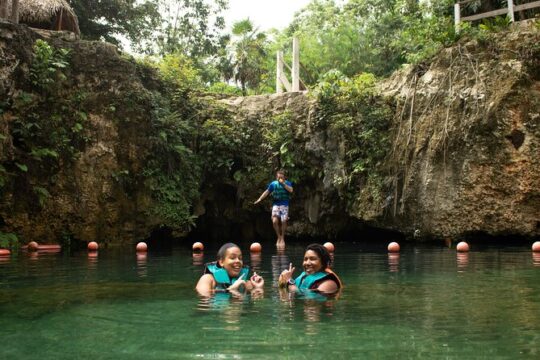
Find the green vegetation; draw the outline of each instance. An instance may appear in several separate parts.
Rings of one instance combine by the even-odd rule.
[[[19,239],[16,234],[12,233],[5,233],[1,231],[0,232],[0,248],[4,248],[13,249],[18,247],[19,245]]]
[[[63,87],[67,78],[66,73],[70,71],[69,66],[70,52],[64,49],[55,49],[43,40],[36,40],[33,49],[33,59],[31,64],[28,91],[20,91],[8,102],[3,105],[4,111],[9,110],[11,118],[9,133],[13,146],[13,154],[3,159],[0,165],[0,188],[2,192],[8,188],[17,193],[19,197],[15,199],[17,206],[25,208],[30,212],[37,211],[44,206],[50,195],[49,187],[61,166],[66,166],[75,159],[87,140],[83,130],[88,116],[82,106],[84,94],[78,93],[74,95],[63,93]]]
[[[374,75],[367,73],[361,74],[351,79],[336,71],[331,71],[322,77],[321,83],[315,88],[314,95],[318,101],[320,108],[317,119],[318,126],[327,127],[332,136],[336,137],[343,146],[346,152],[344,156],[345,164],[343,175],[334,178],[334,184],[342,193],[350,206],[356,200],[360,192],[366,190],[373,196],[372,201],[378,202],[382,201],[384,190],[383,181],[385,174],[381,165],[390,148],[390,126],[394,111],[392,105],[381,96],[376,89],[376,79]]]
[[[212,93],[238,94],[231,82],[240,88],[243,95],[269,93],[275,89],[275,55],[278,50],[285,51],[285,60],[290,63],[292,37],[298,37],[301,45],[301,77],[307,86],[317,86],[321,76],[332,70],[336,70],[351,78],[366,71],[380,77],[386,77],[406,63],[417,64],[432,57],[441,49],[452,44],[463,36],[485,36],[474,29],[477,24],[464,23],[461,33],[455,33],[453,14],[454,0],[413,1],[409,0],[313,0],[303,9],[297,13],[289,26],[282,31],[274,30],[262,32],[248,19],[234,23],[230,33],[224,32],[225,24],[223,12],[228,6],[228,0],[181,0],[137,1],[103,0],[98,3],[88,0],[72,0],[72,4],[79,18],[83,38],[100,39],[119,44],[119,35],[129,39],[131,48],[141,54],[157,56],[160,62],[170,63],[172,57],[187,64],[197,72],[198,87],[205,87]],[[469,1],[461,7],[462,16],[503,8],[507,5],[504,0]],[[508,20],[501,17],[496,19],[485,19],[478,27],[484,31],[499,31],[507,27]]]

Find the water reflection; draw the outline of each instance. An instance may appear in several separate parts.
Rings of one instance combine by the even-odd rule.
[[[98,260],[98,252],[96,251],[91,251],[87,253],[88,263],[88,268],[91,269],[96,269]]]
[[[398,253],[389,253],[388,256],[388,261],[389,271],[392,272],[399,272],[399,268],[400,254]]]
[[[253,272],[261,273],[261,265],[262,257],[261,253],[257,253],[251,252],[250,255],[250,266]]]
[[[9,255],[0,255],[0,263],[9,263],[11,258],[11,256]]]
[[[39,255],[37,251],[30,251],[32,252],[28,252],[28,256],[30,260],[37,260],[39,257]]]
[[[199,300],[197,306],[197,310],[205,312],[217,312],[226,325],[223,330],[232,331],[236,331],[240,330],[240,323],[241,317],[245,310],[244,305],[248,302],[250,295],[237,292],[217,292],[209,296],[205,296],[199,295]],[[251,293],[251,298],[255,300],[262,298],[263,292],[260,291]]]
[[[540,252],[534,252],[532,253],[533,265],[536,267],[540,267]]]
[[[137,275],[142,278],[142,277],[146,277],[148,275],[147,262],[147,255],[148,254],[140,252],[136,254],[137,266]]]
[[[277,284],[280,275],[282,271],[289,268],[290,262],[289,257],[285,253],[285,249],[278,249],[276,254],[272,256],[271,260],[272,268],[272,283]]]
[[[458,272],[465,272],[468,266],[469,262],[469,253],[459,252],[456,256],[457,264],[457,268]]]
[[[205,265],[204,264],[204,252],[194,252],[192,255],[192,262],[193,266],[197,267]]]

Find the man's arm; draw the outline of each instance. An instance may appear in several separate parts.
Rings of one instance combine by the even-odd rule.
[[[257,204],[264,199],[270,194],[269,190],[268,189],[264,191],[259,198],[260,199],[258,199],[253,203],[256,204]]]
[[[293,188],[290,184],[289,186],[286,181],[282,179],[279,180],[279,181],[282,186],[290,193],[293,193]]]

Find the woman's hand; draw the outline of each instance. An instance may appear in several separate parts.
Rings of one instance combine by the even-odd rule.
[[[293,274],[295,270],[295,267],[292,266],[292,263],[290,263],[289,269],[283,270],[279,278],[279,284],[282,285],[286,285],[290,279],[292,279]]]
[[[254,275],[250,279],[255,289],[262,289],[264,286],[264,279],[259,275],[255,272],[254,271]]]
[[[245,275],[246,274],[242,274],[232,285],[227,288],[227,290],[232,291],[238,291],[239,288],[244,285],[246,281],[244,280],[243,279]]]

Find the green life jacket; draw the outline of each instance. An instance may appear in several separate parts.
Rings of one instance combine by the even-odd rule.
[[[287,201],[287,203],[290,199],[290,193],[285,189],[283,185],[282,185],[277,181],[273,181],[274,185],[274,188],[271,194],[274,202],[280,202]]]
[[[298,289],[302,290],[306,290],[311,289],[312,286],[317,282],[324,279],[325,277],[331,278],[331,274],[324,272],[320,271],[313,274],[308,275],[307,276],[305,272],[302,272],[295,280],[295,284]]]
[[[218,266],[217,262],[213,262],[205,265],[205,269],[204,274],[209,273],[213,275],[214,279],[217,283],[216,288],[217,289],[225,290],[235,282],[240,276],[245,275],[243,279],[248,281],[249,267],[243,267],[237,277],[231,279],[227,271],[223,267]]]

